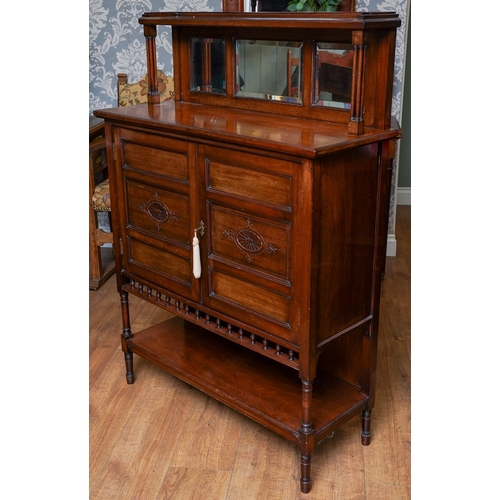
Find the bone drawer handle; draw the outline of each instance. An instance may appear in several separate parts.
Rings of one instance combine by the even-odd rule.
[[[201,262],[200,255],[199,240],[197,235],[198,231],[202,237],[204,234],[204,222],[200,220],[200,226],[194,230],[194,235],[192,243],[193,251],[193,274],[196,279],[199,279],[201,275]]]

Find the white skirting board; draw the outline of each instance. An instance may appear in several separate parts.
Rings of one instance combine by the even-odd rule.
[[[397,187],[397,205],[411,205],[411,188],[401,187]],[[388,234],[387,242],[386,257],[392,257],[396,256],[397,247],[397,243],[395,234]]]
[[[398,187],[397,190],[397,205],[411,205],[411,187]]]
[[[396,256],[397,244],[395,234],[388,234],[387,242],[386,255],[388,257],[392,257]]]

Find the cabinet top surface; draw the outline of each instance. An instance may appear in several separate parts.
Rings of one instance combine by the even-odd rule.
[[[338,150],[370,143],[399,136],[400,132],[396,122],[391,129],[384,130],[374,129],[361,136],[348,135],[347,126],[322,121],[291,117],[256,112],[231,109],[205,105],[173,101],[167,101],[159,105],[151,106],[145,104],[133,106],[95,110],[95,115],[119,124],[128,125],[145,126],[149,129],[187,134],[194,138],[221,140],[237,144],[273,150],[306,157],[317,157]]]
[[[150,25],[197,26],[262,28],[270,28],[281,27],[285,28],[328,29],[357,29],[399,27],[401,22],[398,15],[394,12],[306,12],[302,13],[280,12],[239,12],[235,13],[221,12],[214,13],[206,12],[191,13],[183,12],[146,12],[139,20],[139,24]]]

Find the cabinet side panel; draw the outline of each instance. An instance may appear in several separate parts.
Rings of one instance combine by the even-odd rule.
[[[320,182],[319,188],[321,203],[316,238],[319,243],[318,257],[313,274],[316,278],[317,295],[318,299],[316,315],[317,323],[317,342],[319,343],[371,316],[371,303],[376,226],[378,163],[378,147],[376,143],[343,151],[325,158],[321,165]]]

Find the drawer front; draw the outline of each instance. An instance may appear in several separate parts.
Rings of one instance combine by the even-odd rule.
[[[146,184],[125,179],[127,207],[127,227],[156,237],[161,239],[189,247],[189,196],[175,193]]]

